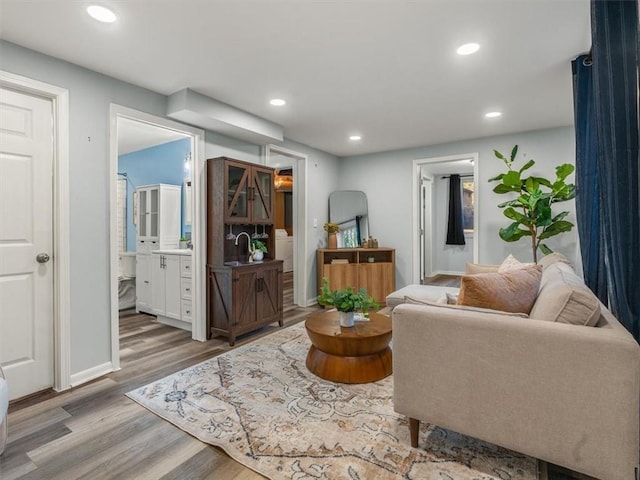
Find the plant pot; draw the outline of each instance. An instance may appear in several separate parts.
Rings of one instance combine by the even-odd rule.
[[[355,321],[354,312],[345,312],[339,311],[339,322],[341,327],[353,327],[355,323]]]
[[[264,257],[264,252],[260,251],[261,250],[256,250],[252,255],[253,260],[256,261],[262,261]]]
[[[327,248],[330,249],[336,249],[337,247],[337,235],[334,233],[329,233],[328,235]]]

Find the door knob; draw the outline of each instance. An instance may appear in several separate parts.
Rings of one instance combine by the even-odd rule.
[[[42,264],[46,263],[50,260],[50,256],[46,253],[39,253],[36,257],[37,262]]]

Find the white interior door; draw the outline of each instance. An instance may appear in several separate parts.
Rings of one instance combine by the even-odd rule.
[[[53,120],[52,101],[2,88],[0,92],[0,362],[6,374],[11,400],[53,386],[53,258],[53,231]]]
[[[421,256],[420,260],[421,272],[420,282],[423,283],[425,278],[432,276],[432,197],[433,179],[429,177],[424,177],[421,179],[420,198],[420,228],[421,232],[420,239],[420,248]]]

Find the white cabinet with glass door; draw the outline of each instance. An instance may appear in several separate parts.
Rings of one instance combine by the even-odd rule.
[[[160,249],[178,249],[181,232],[181,185],[156,184],[138,187],[136,191],[137,203],[137,226],[136,247],[137,265],[136,280],[136,310],[153,314],[152,307],[153,277],[150,254],[154,251]]]

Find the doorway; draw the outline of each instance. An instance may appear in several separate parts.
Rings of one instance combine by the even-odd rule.
[[[204,131],[166,119],[124,107],[111,104],[110,123],[110,219],[111,289],[112,361],[114,369],[118,369],[120,362],[119,339],[120,282],[119,278],[122,243],[130,245],[124,250],[131,250],[131,245],[135,245],[135,229],[128,240],[118,225],[125,223],[118,220],[118,216],[123,214],[122,204],[118,202],[120,191],[133,188],[142,185],[127,185],[129,177],[118,170],[120,148],[124,148],[119,139],[119,132],[127,131],[135,133],[130,138],[133,144],[127,147],[128,150],[143,149],[157,142],[184,148],[184,138],[187,143],[185,152],[190,152],[179,158],[180,168],[184,168],[185,177],[180,179],[180,197],[184,196],[184,192],[190,190],[192,201],[183,201],[186,209],[179,218],[191,217],[190,234],[193,247],[191,255],[192,269],[191,325],[192,340],[206,341],[206,323],[203,312],[205,303],[203,286],[204,270],[204,242],[205,226],[203,202],[205,192],[204,183]],[[130,228],[137,215],[131,214]],[[127,210],[132,212],[141,206],[136,205]],[[181,235],[186,226],[181,225]]]
[[[413,283],[422,284],[425,278],[438,274],[459,274],[464,271],[464,265],[466,261],[477,263],[479,242],[478,233],[478,200],[477,189],[474,180],[478,178],[478,153],[471,153],[442,157],[414,160],[413,205],[414,230],[413,239]],[[472,217],[465,229],[465,240],[473,244],[466,247],[450,246],[445,245],[446,227],[446,213],[448,206],[448,179],[451,174],[460,174],[466,189],[464,198],[471,200]]]
[[[291,215],[292,219],[293,245],[293,304],[304,307],[308,306],[306,297],[307,293],[306,274],[307,270],[306,251],[306,204],[307,200],[306,189],[306,168],[307,156],[297,152],[274,145],[267,145],[265,155],[267,165],[278,170],[285,169],[290,169],[292,178],[292,210]]]
[[[1,191],[8,196],[1,203],[10,210],[2,214],[3,222],[2,236],[11,249],[0,254],[4,280],[0,295],[3,299],[0,303],[0,318],[14,320],[2,328],[5,333],[0,344],[3,355],[0,360],[7,369],[6,373],[11,389],[11,400],[51,386],[57,391],[68,389],[71,383],[70,366],[70,287],[69,264],[70,248],[69,211],[68,140],[69,107],[67,90],[0,70],[0,84],[3,94],[3,124],[7,135],[33,139],[32,145],[38,145],[43,139],[48,151],[20,153],[12,147],[15,142],[3,137],[0,169]],[[30,191],[36,194],[37,185],[26,180],[39,173],[31,167],[41,156],[46,154],[49,171],[46,188],[47,198],[43,200],[50,208],[47,222],[51,222],[46,251],[34,250],[36,233],[33,228],[38,207],[34,198],[15,209],[12,185],[17,185],[23,193]],[[34,324],[38,328],[38,315],[47,323],[45,341],[48,345],[45,352],[40,351],[34,337],[26,337],[23,327]],[[37,131],[27,103],[46,103],[47,127]],[[47,277],[47,301],[43,303],[42,294],[32,290],[42,277]],[[30,259],[29,265],[18,265],[16,252],[30,246],[32,251],[25,251],[26,258]],[[5,92],[10,93],[19,102],[14,109],[5,97]],[[46,354],[44,371],[37,366],[38,354]],[[26,299],[19,296],[18,292],[39,294],[37,298]],[[23,366],[30,368],[30,364],[37,368],[37,373],[19,370]],[[21,270],[19,275],[12,275],[12,266]],[[20,379],[25,375],[34,375],[34,378]],[[20,128],[30,129],[24,136]],[[12,122],[19,128],[7,127]],[[17,335],[18,343],[13,340],[12,335]]]

